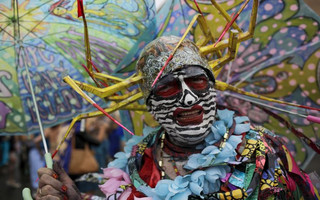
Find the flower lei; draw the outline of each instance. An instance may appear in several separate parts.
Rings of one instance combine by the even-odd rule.
[[[211,131],[205,139],[205,144],[197,147],[203,149],[201,153],[193,154],[189,156],[188,161],[184,167],[194,172],[183,176],[177,176],[174,180],[166,179],[160,180],[154,188],[149,187],[139,176],[137,170],[130,170],[131,179],[137,190],[154,199],[188,199],[188,195],[196,195],[201,197],[205,194],[214,193],[220,190],[220,180],[226,177],[231,170],[227,164],[237,164],[236,157],[236,148],[242,140],[242,133],[248,132],[250,129],[250,123],[244,123],[249,121],[248,117],[242,116],[233,118],[234,112],[226,109],[224,110],[217,110],[217,118],[211,128]],[[107,166],[121,169],[128,172],[128,160],[132,163],[132,156],[130,153],[133,148],[139,148],[139,145],[143,145],[152,138],[155,139],[155,132],[153,128],[153,134],[148,134],[144,137],[133,136],[128,142],[124,152],[120,152],[115,155],[116,159]],[[223,148],[220,148],[214,145],[216,143],[222,140],[227,132],[231,127],[236,122],[233,134],[229,136]],[[138,142],[143,139],[142,143]],[[109,178],[106,174],[105,178]],[[131,184],[131,182],[127,182],[127,184]]]

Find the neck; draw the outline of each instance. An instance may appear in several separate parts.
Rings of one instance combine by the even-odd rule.
[[[163,142],[164,143],[163,148],[164,151],[168,154],[174,157],[178,157],[182,158],[183,157],[187,157],[192,154],[201,152],[201,149],[196,149],[196,146],[198,145],[191,145],[183,144],[179,143],[179,144],[176,143],[171,141],[171,139],[167,134]]]

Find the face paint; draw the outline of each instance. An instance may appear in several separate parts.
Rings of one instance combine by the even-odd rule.
[[[202,142],[209,132],[209,129],[214,120],[216,105],[215,99],[216,97],[216,93],[213,87],[214,85],[214,80],[209,79],[205,70],[198,66],[189,66],[177,71],[175,71],[159,80],[148,99],[147,104],[150,113],[152,113],[157,121],[163,126],[169,135],[172,142],[180,146],[193,145]]]

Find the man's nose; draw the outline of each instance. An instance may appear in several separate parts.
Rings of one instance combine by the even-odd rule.
[[[199,99],[197,95],[193,93],[184,81],[185,80],[181,80],[182,92],[182,96],[180,100],[180,103],[184,105],[189,106],[193,105],[198,102]]]

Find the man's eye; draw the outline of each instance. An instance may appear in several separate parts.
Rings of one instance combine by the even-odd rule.
[[[193,89],[200,90],[206,89],[208,85],[208,79],[205,75],[201,75],[201,76],[192,77],[188,78],[185,79],[185,81],[188,86],[189,87]]]
[[[176,81],[171,81],[171,82],[161,85],[156,88],[156,93],[158,96],[165,97],[169,97],[175,95],[180,92],[180,88],[178,82]]]

